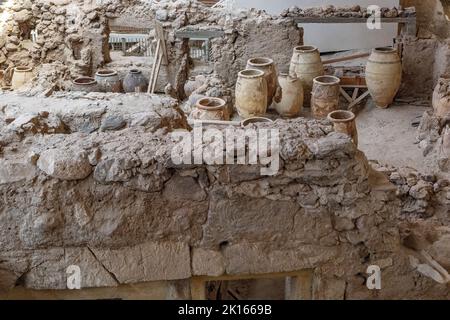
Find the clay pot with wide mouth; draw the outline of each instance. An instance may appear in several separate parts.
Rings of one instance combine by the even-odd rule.
[[[299,116],[303,107],[304,96],[302,84],[299,78],[291,76],[287,73],[280,73],[278,80],[279,86],[276,93],[274,97],[274,102],[275,110],[283,117],[291,118],[294,117]]]
[[[438,81],[438,83],[435,88],[433,94],[432,103],[435,115],[442,118],[450,117],[450,75],[442,75]]]
[[[273,120],[270,119],[265,117],[251,117],[241,121],[241,127],[245,127],[251,124],[258,123],[273,123]]]
[[[95,92],[98,91],[98,86],[97,82],[94,78],[90,77],[80,77],[74,80],[73,80],[72,84],[71,91],[91,92]]]
[[[349,111],[345,110],[337,110],[328,114],[327,118],[332,122],[334,127],[334,131],[345,134],[351,137],[354,144],[358,147],[358,136],[356,124],[355,119],[356,118],[355,114]]]
[[[14,91],[18,89],[28,82],[33,78],[33,74],[32,69],[31,67],[15,67],[14,70],[11,81],[11,87]]]
[[[113,70],[98,70],[95,76],[95,80],[97,81],[99,89],[102,92],[109,92],[118,93],[122,92],[122,83],[117,72]]]
[[[269,58],[261,57],[252,58],[247,61],[246,69],[253,69],[260,70],[264,72],[267,85],[267,107],[270,107],[273,101],[273,98],[277,90],[278,86],[277,71],[273,60]]]
[[[322,119],[326,118],[329,113],[333,111],[338,110],[339,106],[340,86],[340,79],[336,77],[332,76],[322,76],[316,77],[313,81],[312,95],[311,102],[311,108],[312,114],[315,118]]]
[[[206,97],[199,99],[196,103],[195,108],[191,114],[191,118],[198,120],[223,120],[228,121],[230,118],[227,108],[226,101],[222,99],[213,97]]]
[[[147,92],[148,86],[148,82],[147,78],[143,75],[141,71],[137,69],[131,69],[125,77],[123,81],[123,88],[124,92],[128,93],[141,92]]]
[[[245,119],[252,117],[265,115],[267,108],[268,94],[267,83],[264,71],[255,69],[247,69],[239,72],[237,79],[235,97],[236,95],[236,108],[240,117]]]
[[[289,71],[290,75],[299,78],[303,86],[304,96],[304,105],[309,107],[311,98],[311,92],[313,84],[313,79],[319,76],[324,75],[324,69],[318,48],[314,46],[302,45],[304,46],[298,46],[294,48]]]
[[[387,108],[393,101],[401,85],[402,73],[402,66],[400,58],[396,49],[390,47],[374,48],[368,60],[365,73],[368,90],[377,107],[382,108]]]

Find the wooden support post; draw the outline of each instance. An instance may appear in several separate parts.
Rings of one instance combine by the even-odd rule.
[[[154,82],[156,68],[157,60],[159,60],[160,50],[160,42],[158,39],[157,46],[154,58],[153,65],[150,77],[149,84],[148,88],[147,93],[151,93],[151,91],[153,87],[153,80]]]

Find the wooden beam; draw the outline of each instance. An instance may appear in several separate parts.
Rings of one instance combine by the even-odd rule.
[[[324,65],[339,62],[347,61],[356,59],[361,58],[369,57],[370,55],[370,53],[361,53],[363,54],[358,54],[346,56],[328,60],[326,60],[322,62]]]

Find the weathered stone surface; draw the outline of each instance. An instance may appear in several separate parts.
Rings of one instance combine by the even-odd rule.
[[[176,243],[165,242],[161,243],[146,243],[137,246],[114,250],[91,248],[97,258],[115,277],[120,283],[131,283],[164,280],[172,280],[185,279],[191,277],[190,254],[189,247],[184,243]]]
[[[35,165],[25,159],[18,159],[14,161],[8,160],[0,159],[0,184],[5,184],[17,182],[25,180],[30,180],[34,178],[37,173],[37,169]]]
[[[199,248],[200,249],[193,249],[192,254],[192,269],[193,275],[200,276],[215,276],[215,277],[223,275],[225,272],[225,261],[223,256],[221,252],[216,251],[212,250],[207,250]]]
[[[90,175],[92,171],[92,167],[89,162],[86,151],[74,148],[69,149],[50,149],[45,151],[41,154],[37,163],[38,168],[47,174],[55,178],[63,180],[79,180],[84,179]]]
[[[336,257],[339,249],[336,247],[324,247],[308,245],[300,245],[295,248],[288,249],[288,247],[282,248],[270,248],[270,245],[262,243],[252,243],[242,242],[238,244],[227,246],[223,252],[227,262],[226,270],[228,274],[254,274],[295,271],[311,268],[318,263],[324,263]]]

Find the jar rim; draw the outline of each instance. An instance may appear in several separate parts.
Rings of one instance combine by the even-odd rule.
[[[333,122],[337,122],[341,123],[353,121],[356,117],[356,116],[353,112],[346,110],[337,110],[330,112],[327,116],[328,120],[329,120]]]
[[[196,107],[203,110],[214,111],[219,110],[225,107],[226,103],[226,101],[220,98],[212,97],[204,97],[199,99],[196,103]]]

